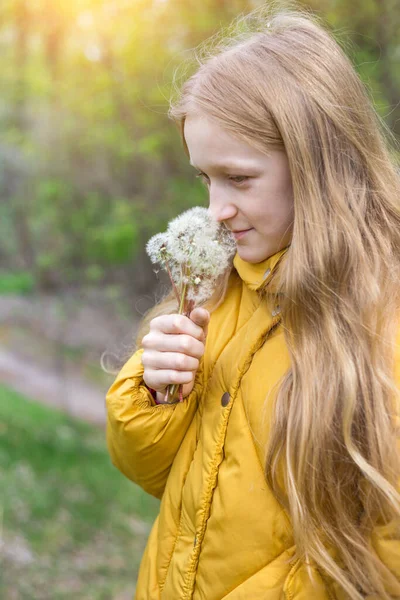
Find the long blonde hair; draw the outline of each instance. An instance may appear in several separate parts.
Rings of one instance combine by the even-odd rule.
[[[400,472],[395,415],[398,411],[399,391],[394,380],[395,342],[399,321],[400,293],[400,178],[390,151],[391,135],[374,110],[371,99],[340,44],[317,16],[286,3],[274,4],[245,15],[195,52],[196,70],[186,80],[169,112],[182,131],[186,115],[193,110],[203,113],[243,141],[263,150],[284,148],[288,157],[294,193],[294,223],[292,239],[279,273],[282,325],[292,365],[279,385],[265,468],[266,479],[276,497],[290,514],[298,558],[313,565],[356,600],[373,593],[386,600],[400,592],[400,583],[383,563],[370,542],[373,527],[400,520],[400,496],[397,490]],[[146,323],[157,313],[173,310],[171,297],[147,316]],[[217,304],[223,301],[227,279],[217,291]]]

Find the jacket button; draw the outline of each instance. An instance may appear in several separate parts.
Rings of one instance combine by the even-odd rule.
[[[280,305],[276,306],[274,310],[273,310],[271,314],[272,314],[273,318],[274,317],[281,312],[280,306],[278,306]]]
[[[226,407],[228,404],[230,400],[230,394],[227,392],[226,392],[222,395],[221,400],[221,405],[224,407]]]

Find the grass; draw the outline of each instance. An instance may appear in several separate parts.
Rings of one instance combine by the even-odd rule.
[[[81,600],[132,600],[138,568],[151,525],[158,511],[159,501],[146,494],[137,486],[129,481],[112,466],[106,448],[104,431],[71,418],[60,412],[30,401],[15,392],[0,386],[0,528],[0,597],[4,600],[58,600],[74,598]]]
[[[35,284],[34,279],[32,274],[28,272],[7,272],[3,270],[0,270],[0,294],[20,294],[22,295],[31,293],[34,289]]]

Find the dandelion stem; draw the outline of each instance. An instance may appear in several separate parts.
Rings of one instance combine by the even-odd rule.
[[[183,267],[183,273],[181,267],[181,295],[180,300],[178,297],[179,307],[178,314],[186,314],[185,306],[187,286],[186,276],[188,273],[188,268],[185,263]],[[168,387],[166,401],[172,401],[176,393],[177,388],[179,387],[179,401],[181,402],[183,401],[182,392],[183,386],[181,383],[178,387],[178,384],[173,384]]]
[[[182,314],[186,311],[184,311],[185,303],[185,299],[187,287],[187,283],[184,283],[183,286],[180,302],[178,314]]]
[[[170,278],[175,295],[176,298],[179,305],[180,300],[179,293],[174,281],[169,265],[167,260],[165,260],[166,269]]]

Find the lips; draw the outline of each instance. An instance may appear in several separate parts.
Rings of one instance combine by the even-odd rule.
[[[249,228],[251,229],[231,231],[236,240],[240,239],[250,231],[254,228]]]

